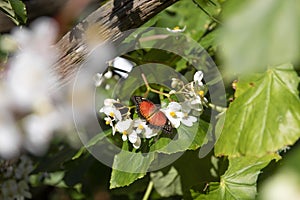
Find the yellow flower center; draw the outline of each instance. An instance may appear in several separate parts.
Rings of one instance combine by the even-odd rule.
[[[125,129],[123,132],[123,135],[127,135],[127,131]]]
[[[110,121],[108,120],[106,120],[106,125],[109,125],[110,123]]]
[[[177,26],[172,29],[174,30],[180,30],[180,28],[181,27]]]
[[[143,130],[144,128],[145,127],[141,124],[139,124],[138,129]]]
[[[200,97],[204,97],[204,91],[202,90],[201,89],[198,93]]]
[[[170,114],[170,116],[175,117],[176,117],[176,113],[173,111],[171,111]]]
[[[115,115],[112,111],[111,113],[110,111],[109,116],[114,117]]]

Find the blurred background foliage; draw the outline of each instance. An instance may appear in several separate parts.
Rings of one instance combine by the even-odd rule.
[[[33,199],[142,199],[148,188],[152,189],[149,199],[259,199],[268,200],[300,198],[300,162],[299,158],[300,116],[299,85],[300,5],[297,1],[289,0],[242,1],[236,0],[184,0],[174,4],[148,21],[143,27],[157,27],[173,29],[178,26],[186,36],[191,37],[201,45],[213,59],[221,72],[226,90],[229,107],[223,132],[215,150],[199,160],[197,148],[186,152],[170,166],[168,166],[157,172],[148,173],[139,180],[135,175],[130,181],[124,173],[125,187],[112,187],[112,169],[100,163],[83,148],[79,152],[75,146],[57,139],[52,142],[47,154],[41,157],[30,156],[34,164],[30,176],[24,172],[30,183],[30,188],[23,187],[24,191],[30,192]],[[186,60],[151,50],[132,52],[123,57],[137,64],[147,63],[153,60],[173,67],[190,80],[192,74]],[[0,2],[0,9],[17,24],[25,24],[27,15],[25,5],[19,0],[5,0]],[[5,37],[0,35],[0,56],[6,60],[9,52],[3,44]],[[98,94],[112,95],[109,90],[99,89]],[[1,171],[0,180],[13,176]],[[0,169],[8,163],[1,160]],[[113,80],[108,80],[108,84],[114,84]],[[203,120],[208,122],[204,112]],[[4,193],[3,187],[0,193]],[[29,197],[26,192],[24,196]]]

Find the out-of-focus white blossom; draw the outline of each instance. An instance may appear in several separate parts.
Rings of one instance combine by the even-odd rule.
[[[60,117],[59,113],[53,112],[45,114],[42,115],[32,114],[26,117],[26,118],[22,120],[25,134],[25,146],[27,150],[34,154],[41,155],[45,153],[48,148],[49,142],[50,142],[52,137],[55,130],[60,127],[60,122],[62,122],[62,118],[61,120]]]
[[[23,109],[29,109],[38,101],[42,98],[47,98],[51,93],[51,88],[57,81],[57,77],[51,69],[51,66],[56,62],[57,56],[57,52],[52,45],[55,41],[57,34],[57,28],[55,22],[47,18],[42,18],[31,25],[32,29],[30,30],[25,28],[19,29],[13,31],[13,38],[15,38],[19,45],[19,49],[9,63],[8,73],[6,82],[12,99],[16,105]]]
[[[0,83],[0,156],[9,159],[18,156],[22,149],[25,149],[36,155],[40,155],[46,151],[55,130],[62,129],[72,121],[66,113],[60,111],[67,109],[61,109],[62,105],[71,104],[67,103],[67,94],[56,91],[55,87],[58,81],[57,75],[52,69],[52,65],[56,62],[58,53],[53,45],[56,40],[57,27],[54,21],[48,18],[42,18],[34,22],[30,27],[31,29],[25,28],[13,30],[12,35],[18,45],[18,49],[9,60],[7,71]]]
[[[20,147],[22,146],[22,137],[19,130],[15,125],[16,123],[9,112],[7,110],[1,109],[0,110],[0,156],[8,159],[14,157],[18,155],[20,151]]]

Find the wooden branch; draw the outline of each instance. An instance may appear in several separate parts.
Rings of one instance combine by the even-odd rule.
[[[95,35],[98,35],[102,41],[105,40],[115,41],[120,39],[123,37],[122,32],[131,29],[139,27],[158,13],[164,9],[178,1],[179,0],[111,0],[91,14],[66,34],[63,37],[55,46],[62,52],[63,52],[59,60],[55,65],[54,68],[61,76],[61,84],[65,84],[72,79],[76,71],[82,62],[87,51],[86,46],[84,43],[84,39],[86,35],[86,30],[91,29],[96,31]],[[103,27],[98,29],[93,29],[93,27],[98,27]]]

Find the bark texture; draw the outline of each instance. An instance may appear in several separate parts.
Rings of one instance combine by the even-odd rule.
[[[111,0],[92,13],[79,23],[70,31],[64,35],[60,41],[55,45],[62,53],[58,61],[53,68],[61,75],[62,84],[68,82],[74,75],[74,74],[82,62],[87,50],[84,41],[89,31],[86,30],[93,30],[93,34],[101,40],[105,40],[116,41],[123,38],[122,32],[131,29],[140,27],[142,25],[154,16],[164,9],[178,1],[179,0]],[[92,28],[97,27],[99,28]]]

